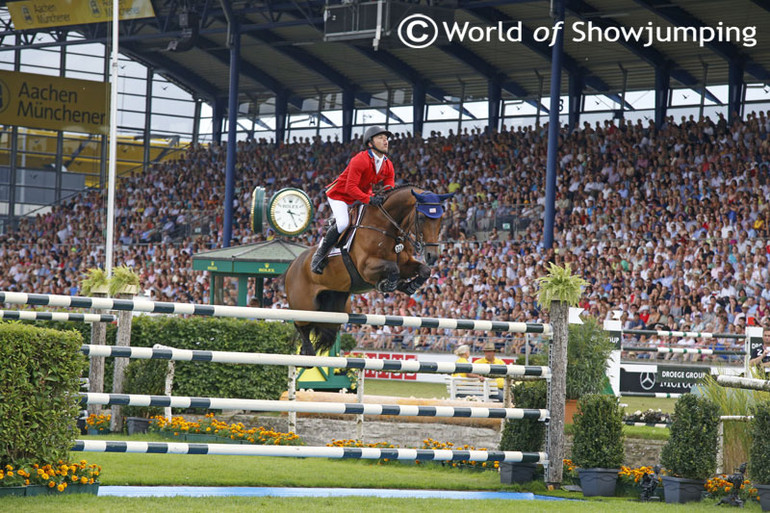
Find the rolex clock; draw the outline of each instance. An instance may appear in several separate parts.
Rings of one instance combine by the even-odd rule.
[[[262,233],[264,226],[264,221],[265,217],[264,213],[265,207],[264,200],[265,202],[265,189],[260,186],[256,186],[252,194],[251,213],[250,223],[252,230],[256,233]]]
[[[295,236],[300,234],[309,228],[312,222],[314,213],[312,204],[309,198],[305,192],[299,189],[293,188],[284,188],[274,194],[267,204],[266,212],[268,221],[271,227],[275,229],[279,234],[286,236]]]

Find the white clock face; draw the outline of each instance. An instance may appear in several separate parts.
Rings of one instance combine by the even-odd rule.
[[[305,230],[310,224],[312,216],[312,208],[306,196],[299,191],[287,190],[278,193],[271,202],[270,215],[270,219],[277,230],[287,235],[293,235],[298,234]]]

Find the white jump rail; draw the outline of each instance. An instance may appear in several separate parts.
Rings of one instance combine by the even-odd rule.
[[[126,346],[86,345],[81,346],[81,351],[88,356],[111,357],[121,357],[143,359],[161,359],[179,361],[194,361],[201,362],[308,367],[326,367],[412,373],[471,373],[487,375],[512,376],[527,376],[545,378],[551,378],[550,368],[541,366],[503,365],[471,363],[439,362],[428,362],[413,360],[379,360],[363,358],[306,356],[298,355],[192,350],[169,348],[149,348]]]
[[[160,302],[143,299],[122,299],[23,293],[17,292],[0,292],[0,303],[109,310],[131,311],[164,314],[191,315],[269,320],[312,322],[330,324],[362,324],[378,326],[384,325],[423,328],[456,329],[526,333],[552,334],[552,328],[550,324],[479,320],[376,315],[355,313],[320,312],[282,309],[276,309],[164,302]]]
[[[134,453],[179,454],[263,456],[284,457],[309,457],[339,459],[380,459],[426,461],[524,462],[529,463],[547,463],[547,454],[542,452],[531,453],[515,451],[447,450],[389,448],[363,448],[304,446],[239,445],[231,444],[182,443],[119,441],[77,440],[71,451]]]
[[[750,378],[722,375],[718,375],[716,379],[718,384],[726,387],[757,390],[770,392],[770,380],[766,380]]]
[[[117,316],[110,314],[98,314],[59,312],[17,311],[19,310],[0,310],[0,319],[23,320],[65,321],[93,323],[98,322],[112,323],[117,321]]]
[[[545,409],[466,407],[351,403],[301,402],[222,398],[167,396],[129,394],[81,393],[81,404],[117,405],[128,406],[221,409],[238,409],[254,411],[365,415],[412,416],[435,417],[517,419],[531,419],[543,421],[549,419],[549,412]]]

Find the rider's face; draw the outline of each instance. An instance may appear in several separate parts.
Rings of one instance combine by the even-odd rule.
[[[377,135],[372,138],[372,148],[376,151],[382,154],[388,154],[388,149],[389,143],[387,134],[382,133]]]

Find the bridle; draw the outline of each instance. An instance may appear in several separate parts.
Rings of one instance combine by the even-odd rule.
[[[413,246],[415,253],[418,257],[422,257],[426,247],[437,247],[441,245],[437,242],[433,243],[429,242],[425,242],[421,224],[423,214],[417,209],[417,205],[441,206],[441,203],[424,203],[416,202],[414,207],[415,213],[415,219],[411,226],[412,232],[404,229],[389,213],[384,207],[384,205],[378,205],[378,208],[383,215],[391,224],[396,229],[397,235],[394,235],[387,231],[376,227],[365,225],[358,225],[359,228],[364,228],[377,231],[388,237],[393,238],[396,242],[395,251],[397,254],[404,250],[404,242],[408,242]]]

